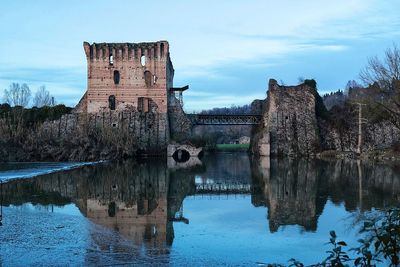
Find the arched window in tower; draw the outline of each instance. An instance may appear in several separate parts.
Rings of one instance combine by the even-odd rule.
[[[114,100],[116,100],[114,95],[110,95],[108,101],[109,102],[109,106],[110,110],[115,110],[116,106],[116,101]]]
[[[148,86],[148,88],[152,86],[152,75],[150,71],[145,71],[144,74],[145,82],[147,88]]]
[[[146,57],[143,55],[142,54],[140,61],[142,66],[145,66],[146,62]]]
[[[113,56],[114,55],[110,54],[109,59],[109,64],[112,65],[113,65]]]
[[[118,70],[114,70],[113,76],[114,82],[114,84],[119,84],[120,80],[120,72]]]

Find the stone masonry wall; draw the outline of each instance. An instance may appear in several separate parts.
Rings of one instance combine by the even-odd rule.
[[[315,90],[307,85],[303,84],[298,86],[281,86],[277,84],[276,80],[271,79],[269,82],[267,101],[263,111],[263,121],[259,128],[254,133],[252,143],[252,152],[256,154],[268,156],[271,155],[309,155],[317,152],[319,143],[318,127],[315,109],[316,102],[315,97]]]
[[[324,121],[320,122],[321,144],[322,150],[331,150],[347,152],[356,152],[358,144],[358,123],[356,113],[353,118],[347,118],[350,122],[350,127],[344,131],[341,131],[328,122]],[[364,123],[362,127],[362,147],[361,145],[362,152],[366,152],[374,150],[378,150],[391,148],[400,138],[400,130],[395,127],[388,121],[382,121],[378,123]]]
[[[163,150],[165,150],[169,141],[169,132],[167,120],[167,114],[159,113],[122,112],[111,112],[96,113],[92,114],[88,113],[78,114],[71,114],[65,115],[58,120],[49,122],[45,122],[40,131],[47,132],[58,137],[72,135],[81,126],[86,125],[90,128],[109,128],[117,135],[122,131],[126,131],[136,140],[135,144],[138,149],[145,151],[150,154],[162,154]]]
[[[120,159],[126,157],[130,157],[141,154],[165,156],[169,138],[168,115],[164,113],[118,112],[114,111],[101,113],[75,113],[64,115],[59,119],[30,127],[22,128],[6,124],[6,121],[0,121],[0,131],[9,134],[0,138],[0,161],[91,161],[111,159]]]
[[[178,142],[187,140],[191,135],[192,124],[190,120],[186,115],[181,105],[178,100],[175,96],[170,96],[169,101],[168,111],[169,119],[169,123],[171,131],[171,137],[173,140]]]

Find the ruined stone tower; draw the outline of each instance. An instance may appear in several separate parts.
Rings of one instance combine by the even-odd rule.
[[[169,54],[169,45],[167,41],[157,41],[159,42],[141,43],[110,43],[90,44],[86,42],[83,44],[87,60],[88,72],[88,88],[86,93],[79,105],[79,110],[83,112],[93,113],[113,110],[120,111],[130,111],[167,113],[169,92],[173,85],[174,69]]]
[[[317,153],[320,145],[316,112],[316,107],[317,103],[316,96],[316,89],[304,83],[296,86],[288,86],[278,85],[276,80],[270,78],[267,96],[264,106],[263,115],[263,122],[255,132],[252,139],[252,152],[259,155],[266,156],[273,156],[288,155],[292,156],[299,155],[311,155]]]

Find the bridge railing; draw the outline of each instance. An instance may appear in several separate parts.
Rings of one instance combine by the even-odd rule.
[[[258,114],[186,114],[194,125],[258,125],[262,119],[262,115]]]
[[[199,183],[201,184],[196,184],[196,194],[246,194],[251,193],[252,188],[250,184],[234,183]]]

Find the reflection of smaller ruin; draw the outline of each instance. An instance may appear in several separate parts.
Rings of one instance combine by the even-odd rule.
[[[274,232],[278,230],[280,226],[289,225],[300,225],[308,231],[316,231],[318,218],[322,211],[328,199],[337,204],[344,202],[347,210],[369,210],[373,207],[378,208],[398,204],[400,193],[400,171],[388,165],[367,163],[357,165],[355,161],[330,161],[317,160],[271,159],[267,157],[253,158],[252,170],[253,174],[253,188],[252,203],[256,206],[267,206],[270,231]],[[359,172],[362,172],[360,177]]]
[[[297,224],[302,226],[307,230],[316,230],[317,225],[316,204],[316,194],[317,188],[315,172],[311,163],[303,161],[296,161],[289,159],[281,160],[265,158],[261,158],[254,167],[255,172],[259,178],[258,182],[261,189],[261,194],[265,197],[263,202],[268,208],[268,216],[270,231],[274,232],[278,230],[279,226],[284,225],[292,225]]]

